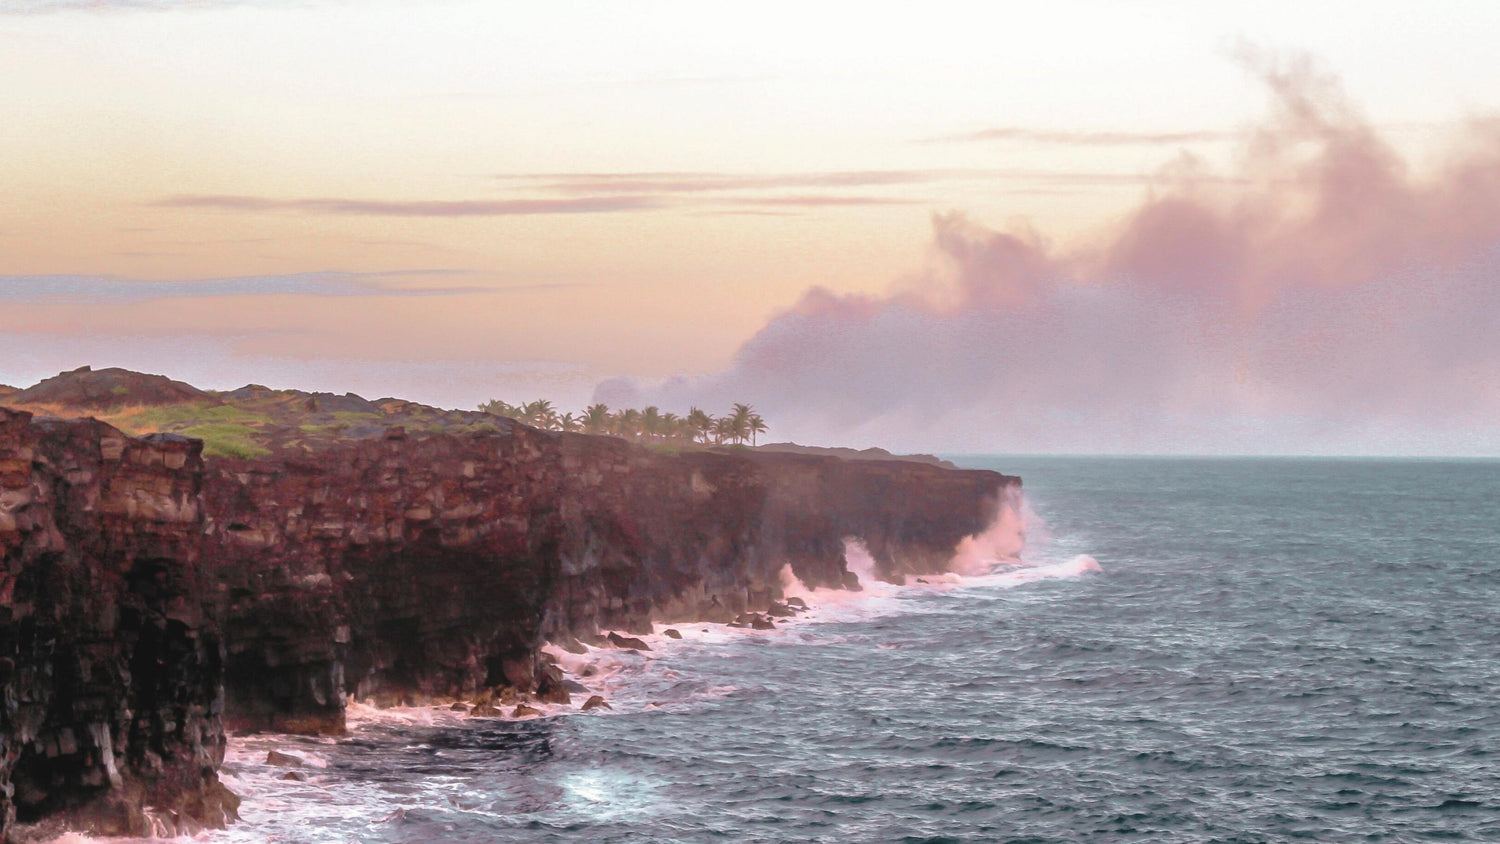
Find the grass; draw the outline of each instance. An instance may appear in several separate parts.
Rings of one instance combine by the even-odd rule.
[[[195,403],[127,408],[107,416],[103,420],[134,433],[144,433],[168,431],[181,433],[183,427],[212,423],[234,423],[241,424],[270,421],[270,417],[265,414],[228,405],[206,405]]]
[[[255,430],[248,425],[229,422],[210,422],[191,426],[175,431],[181,435],[200,439],[204,441],[204,455],[208,457],[225,457],[243,459],[253,459],[267,455],[271,452],[255,440]]]

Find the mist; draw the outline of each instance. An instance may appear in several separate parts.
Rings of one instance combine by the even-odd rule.
[[[1058,246],[1023,225],[997,230],[955,211],[933,215],[930,254],[881,295],[848,295],[814,287],[745,342],[725,371],[655,383],[616,378],[598,385],[594,399],[614,405],[713,408],[750,401],[772,426],[772,439],[949,451],[1167,453],[1500,454],[1500,204],[1500,121],[1475,118],[1454,132],[1441,159],[1418,166],[1404,159],[1344,95],[1337,81],[1306,57],[1270,58],[1245,51],[1244,63],[1266,84],[1269,112],[1242,132],[1231,173],[1219,172],[1186,152],[1160,172],[1137,207],[1087,243]]]

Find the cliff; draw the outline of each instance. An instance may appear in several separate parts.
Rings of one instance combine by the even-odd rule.
[[[7,568],[0,589],[0,642],[5,699],[0,776],[6,811],[24,820],[53,815],[101,832],[139,831],[145,804],[179,828],[224,822],[235,802],[214,777],[228,727],[338,734],[350,695],[390,705],[480,695],[498,686],[558,700],[568,696],[560,673],[539,655],[544,642],[597,641],[603,631],[640,632],[657,622],[733,619],[740,611],[768,609],[781,596],[783,568],[808,585],[858,588],[843,559],[845,537],[862,538],[885,576],[942,571],[962,538],[983,531],[1015,477],[915,463],[738,450],[657,451],[618,439],[538,431],[507,420],[349,396],[296,394],[257,387],[211,397],[214,420],[261,413],[243,425],[255,435],[205,461],[200,441],[163,433],[134,439],[101,422],[36,419],[0,408],[0,542]],[[201,425],[174,403],[171,416],[127,394],[115,418]],[[197,401],[171,383],[172,401]]]
[[[97,421],[33,422],[29,414],[0,409],[0,623],[0,836],[11,821],[59,817],[74,825],[110,834],[149,834],[153,826],[142,807],[153,806],[160,822],[178,829],[223,825],[239,802],[216,781],[225,746],[220,717],[221,655],[217,629],[204,615],[200,443],[172,436],[133,439]]]

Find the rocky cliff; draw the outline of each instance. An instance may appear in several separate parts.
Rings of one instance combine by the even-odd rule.
[[[860,537],[888,575],[942,571],[962,537],[984,529],[1009,478],[990,472],[957,472],[919,464],[847,461],[829,457],[700,451],[666,456],[615,438],[549,433],[510,424],[502,434],[412,436],[399,428],[295,458],[213,462],[206,481],[207,552],[219,589],[226,641],[229,718],[235,727],[320,732],[341,731],[345,693],[390,704],[467,696],[497,685],[547,692],[537,649],[546,640],[592,639],[602,630],[647,631],[653,621],[720,620],[767,606],[781,595],[783,566],[809,586],[854,587],[843,560],[845,537]]]
[[[229,727],[337,734],[350,695],[390,705],[469,696],[500,686],[557,699],[567,695],[558,672],[538,655],[545,641],[595,640],[604,631],[640,632],[656,621],[730,620],[744,610],[766,610],[781,594],[784,570],[811,586],[858,588],[843,560],[845,537],[861,538],[886,577],[944,570],[960,540],[985,528],[1014,477],[907,462],[846,460],[830,456],[702,449],[667,454],[618,439],[537,431],[504,419],[443,418],[404,403],[384,403],[380,412],[357,408],[359,427],[327,435],[282,419],[250,448],[204,461],[200,441],[168,434],[132,438],[101,422],[39,419],[0,407],[0,687],[0,822],[55,817],[100,832],[142,832],[153,816],[179,829],[232,818],[235,800],[215,779]],[[425,422],[423,430],[365,419],[376,412]]]
[[[204,615],[206,588],[200,563],[203,533],[201,444],[178,437],[130,438],[97,421],[33,422],[29,414],[0,409],[0,643],[0,837],[11,821],[63,817],[71,824],[109,834],[150,834],[153,824],[143,807],[154,807],[157,828],[191,829],[198,825],[221,826],[234,815],[237,799],[219,784],[215,773],[225,751],[220,711],[221,646],[214,623]]]

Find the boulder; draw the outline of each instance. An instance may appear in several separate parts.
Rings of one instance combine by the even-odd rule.
[[[511,713],[511,718],[519,718],[531,716],[538,716],[543,715],[543,711],[525,704],[520,704],[515,707]]]
[[[789,604],[773,602],[768,609],[766,614],[772,617],[781,618],[794,617],[796,612]]]
[[[663,635],[668,638],[676,640],[683,639],[682,635],[677,629],[668,628],[663,631]]]
[[[768,630],[775,629],[775,624],[773,620],[768,617],[756,614],[751,621],[751,628],[757,630]]]
[[[280,776],[278,779],[285,781],[290,781],[301,782],[306,781],[306,776],[300,773],[293,771],[289,771]]]
[[[636,637],[623,636],[614,632],[610,632],[606,638],[609,643],[616,648],[625,649],[631,649],[647,651],[651,650],[649,646],[641,639]]]
[[[469,713],[470,717],[477,717],[494,718],[503,716],[503,711],[487,703],[475,706]]]
[[[274,766],[287,767],[302,767],[305,761],[298,757],[272,750],[267,755],[266,764]]]
[[[804,599],[795,596],[786,598],[785,603],[790,607],[803,610],[808,609],[808,605]]]
[[[587,712],[596,709],[612,709],[612,707],[601,695],[593,695],[582,705],[582,711]]]

